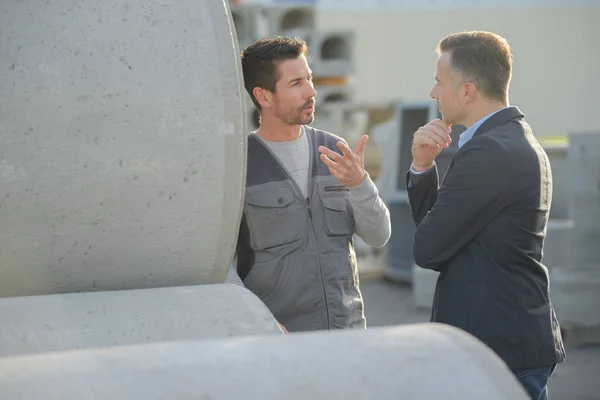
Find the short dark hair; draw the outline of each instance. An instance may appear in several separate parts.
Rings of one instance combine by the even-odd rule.
[[[491,99],[505,101],[508,97],[508,88],[512,73],[512,57],[510,47],[506,39],[494,33],[482,31],[471,31],[451,34],[440,41],[436,49],[438,54],[447,52],[451,54],[451,68],[460,74],[464,79],[471,80],[485,96]]]
[[[253,93],[254,87],[259,87],[275,93],[276,84],[280,77],[277,68],[279,61],[287,59],[294,59],[303,55],[308,56],[308,48],[306,42],[299,38],[291,38],[279,36],[270,38],[260,39],[243,50],[241,54],[241,60],[245,87],[256,107],[260,110],[261,108]]]

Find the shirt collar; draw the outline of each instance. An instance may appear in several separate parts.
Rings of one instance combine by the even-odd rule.
[[[489,118],[495,114],[509,107],[505,107],[500,109],[485,116],[475,123],[470,127],[460,134],[459,139],[458,147],[460,148],[470,140],[473,136],[479,127]]]

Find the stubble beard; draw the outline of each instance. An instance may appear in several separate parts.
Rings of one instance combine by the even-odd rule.
[[[311,124],[314,120],[314,108],[312,113],[307,116],[303,116],[305,106],[299,110],[294,110],[286,115],[280,115],[280,117],[286,124],[291,125],[306,125]]]

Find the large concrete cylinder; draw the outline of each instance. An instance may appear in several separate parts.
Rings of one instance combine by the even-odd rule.
[[[157,0],[52,2],[6,0],[0,4],[0,94],[0,296],[16,296],[99,290],[126,289],[224,282],[231,261],[238,228],[245,177],[245,128],[239,55],[226,0],[182,0],[171,2]]]
[[[257,400],[286,399],[290,400],[321,399],[335,400],[358,399],[451,400],[455,399],[526,400],[527,396],[514,376],[495,354],[477,340],[458,329],[433,324],[360,330],[302,333],[276,337],[250,337],[225,340],[208,340],[197,342],[178,342],[17,357],[0,358],[0,385],[4,397],[12,399],[148,399],[240,399]]]
[[[281,331],[270,311],[255,295],[241,286],[229,284],[178,287],[37,296],[16,297],[0,299],[0,357],[9,356],[149,343],[260,335],[280,335]]]

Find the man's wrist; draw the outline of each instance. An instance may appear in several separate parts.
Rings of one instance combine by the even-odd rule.
[[[354,189],[362,185],[365,181],[368,175],[366,171],[367,170],[363,171],[363,175],[361,180],[356,185],[350,186],[346,186],[350,189]]]
[[[417,164],[413,162],[410,167],[412,172],[419,174],[422,173],[429,171],[433,166],[433,162],[427,165],[419,164]]]

